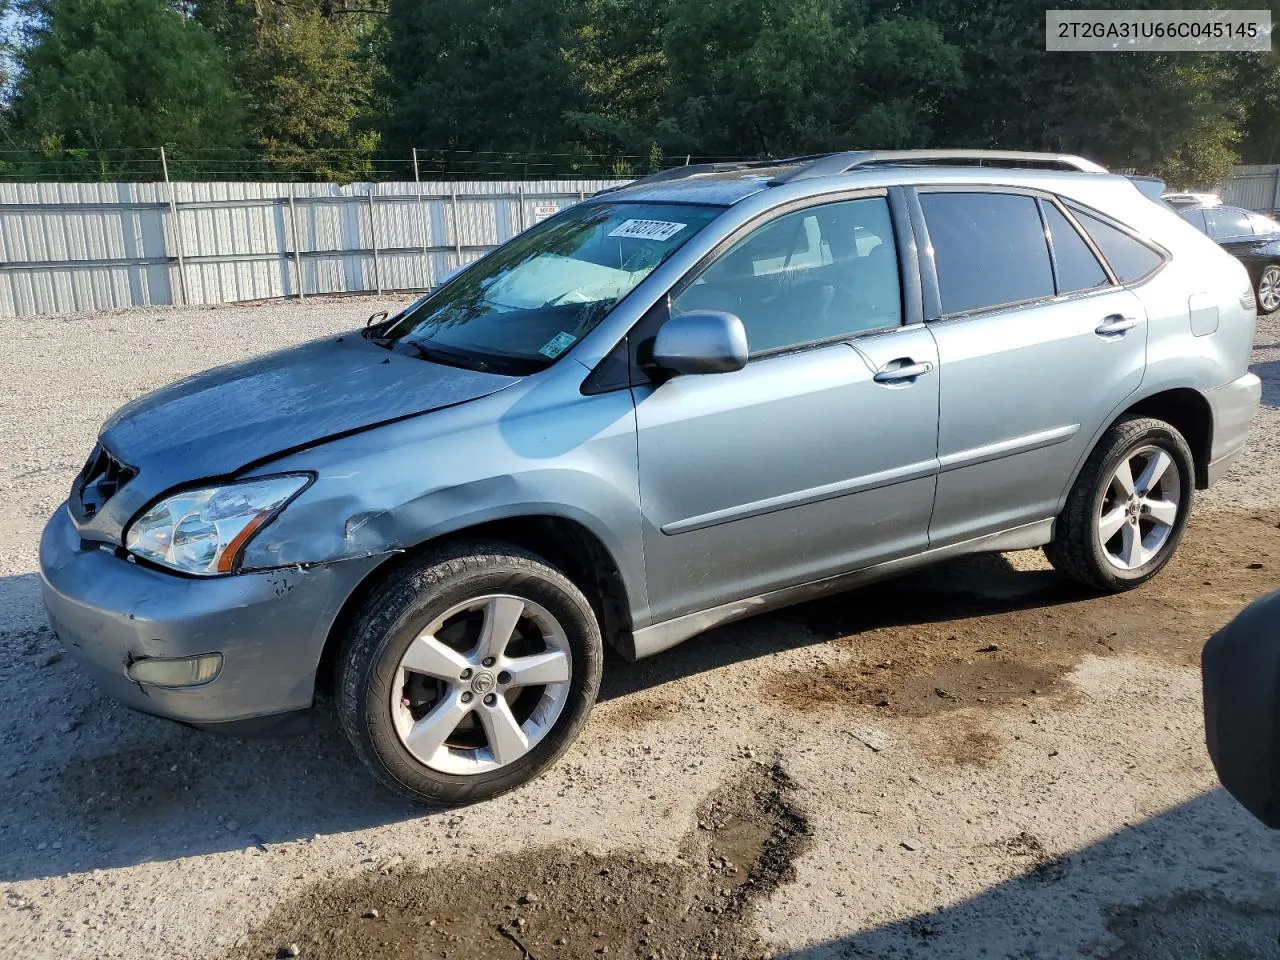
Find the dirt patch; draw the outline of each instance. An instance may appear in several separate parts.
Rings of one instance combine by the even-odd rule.
[[[808,833],[807,821],[788,801],[794,785],[777,763],[769,767],[755,764],[750,772],[704,802],[675,862],[659,862],[623,853],[601,856],[556,846],[421,871],[383,862],[355,879],[319,885],[275,909],[266,922],[230,955],[237,960],[296,955],[308,958],[440,958],[446,960],[617,958],[759,957],[767,948],[750,934],[742,919],[749,906],[792,877],[793,863]]]
[[[764,694],[789,708],[804,711],[854,704],[875,707],[892,715],[919,717],[979,705],[1030,704],[1037,698],[1069,693],[1061,678],[1087,655],[1137,656],[1195,668],[1205,639],[1252,599],[1275,587],[1280,579],[1280,532],[1275,515],[1218,515],[1193,521],[1175,561],[1146,586],[1119,595],[1092,595],[1050,569],[1039,554],[992,555],[962,559],[900,579],[806,605],[786,614],[818,639],[835,641],[836,662],[776,674],[763,681]]]
[[[1002,740],[972,717],[962,716],[954,722],[949,722],[926,735],[921,736],[919,744],[926,756],[935,761],[962,766],[985,766],[998,758],[1002,749]]]
[[[625,729],[637,729],[647,726],[660,720],[672,711],[679,708],[674,702],[659,696],[640,694],[633,694],[609,702],[593,711],[593,721]]]
[[[1139,905],[1114,908],[1108,917],[1107,930],[1120,940],[1120,944],[1104,955],[1108,960],[1277,960],[1280,956],[1280,902],[1265,904],[1232,902],[1218,894],[1196,891],[1145,901]]]

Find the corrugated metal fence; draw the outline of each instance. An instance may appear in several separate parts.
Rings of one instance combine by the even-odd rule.
[[[1280,210],[1280,164],[1245,166],[1235,166],[1231,174],[1222,184],[1221,195],[1225,204],[1231,205],[1269,214]]]
[[[381,183],[371,184],[200,182],[148,183],[0,183],[0,317],[170,304],[205,304],[328,293],[427,289],[453,268],[473,259],[541,219],[617,181],[551,180],[546,181]]]

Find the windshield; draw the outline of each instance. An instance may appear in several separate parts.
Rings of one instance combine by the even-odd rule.
[[[615,305],[670,256],[724,210],[719,207],[682,204],[609,202],[582,204],[518,236],[448,282],[441,290],[405,311],[378,340],[415,349],[425,358],[480,366],[500,372],[519,374],[531,373],[550,365],[597,325]]]

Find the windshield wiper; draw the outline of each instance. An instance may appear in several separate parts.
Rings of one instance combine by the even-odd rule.
[[[442,365],[485,372],[493,372],[492,366],[487,362],[476,358],[426,347],[422,342],[405,338],[394,339],[388,338],[370,337],[371,342],[385,349],[411,356],[421,360]]]

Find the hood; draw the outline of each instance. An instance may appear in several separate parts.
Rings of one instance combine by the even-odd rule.
[[[155,493],[181,483],[230,474],[254,462],[378,424],[483,397],[516,382],[517,378],[440,365],[382,349],[355,332],[309,343],[200,373],[162,388],[128,403],[107,420],[101,431],[101,441],[118,459],[138,470],[138,484]]]

